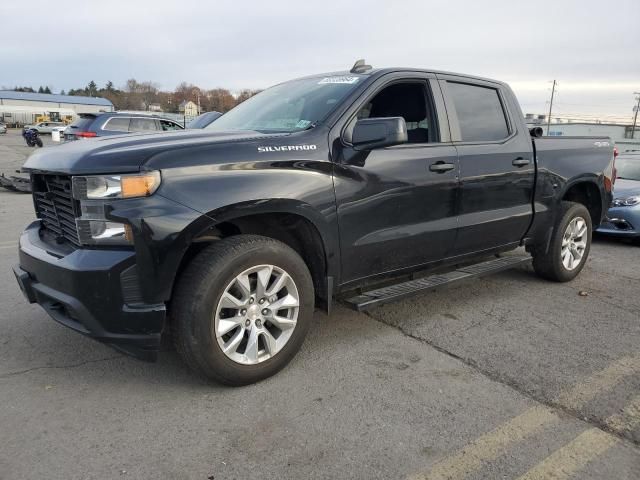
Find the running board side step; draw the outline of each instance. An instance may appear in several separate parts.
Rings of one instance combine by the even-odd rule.
[[[344,300],[347,306],[358,311],[362,311],[394,301],[402,299],[411,295],[438,287],[447,286],[465,280],[495,273],[530,263],[533,259],[528,255],[501,257],[463,267],[453,271],[441,274],[437,274],[377,289],[364,292],[359,295]]]

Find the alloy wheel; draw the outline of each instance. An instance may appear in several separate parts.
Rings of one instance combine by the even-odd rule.
[[[286,345],[295,329],[299,311],[300,301],[298,290],[291,276],[283,269],[273,265],[260,265],[249,268],[238,275],[227,285],[216,307],[214,325],[217,342],[224,354],[233,361],[245,365],[254,365],[272,358]]]
[[[587,244],[587,224],[583,217],[575,217],[568,224],[562,239],[561,254],[562,263],[567,270],[571,271],[578,267],[581,263],[583,259]]]

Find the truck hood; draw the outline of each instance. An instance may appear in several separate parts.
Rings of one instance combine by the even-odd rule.
[[[613,194],[614,198],[624,198],[635,195],[640,195],[640,181],[620,178],[617,178],[614,185]]]
[[[186,148],[254,141],[265,138],[282,137],[284,134],[263,134],[254,131],[212,132],[205,130],[188,130],[177,132],[144,134],[129,134],[74,141],[38,150],[29,157],[23,167],[26,172],[73,174],[123,173],[139,171],[142,165],[155,154]]]

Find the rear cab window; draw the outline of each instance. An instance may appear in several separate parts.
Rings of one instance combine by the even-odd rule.
[[[451,81],[447,81],[447,89],[454,106],[460,130],[461,142],[488,142],[505,140],[510,135],[509,126],[503,105],[497,89],[489,87]]]

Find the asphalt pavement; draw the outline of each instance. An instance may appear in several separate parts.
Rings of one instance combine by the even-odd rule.
[[[640,246],[598,238],[593,244],[588,264],[577,279],[565,285],[538,280],[529,266],[415,297],[361,314],[339,306],[330,318],[319,312],[303,349],[283,372],[259,384],[236,389],[204,383],[189,371],[171,348],[161,352],[158,363],[141,363],[71,331],[49,319],[40,307],[25,302],[9,268],[17,261],[17,239],[23,226],[34,217],[30,195],[0,191],[0,479],[270,479],[344,478],[477,479],[639,479],[640,468]],[[0,140],[0,172],[12,173],[31,151],[14,131]]]

